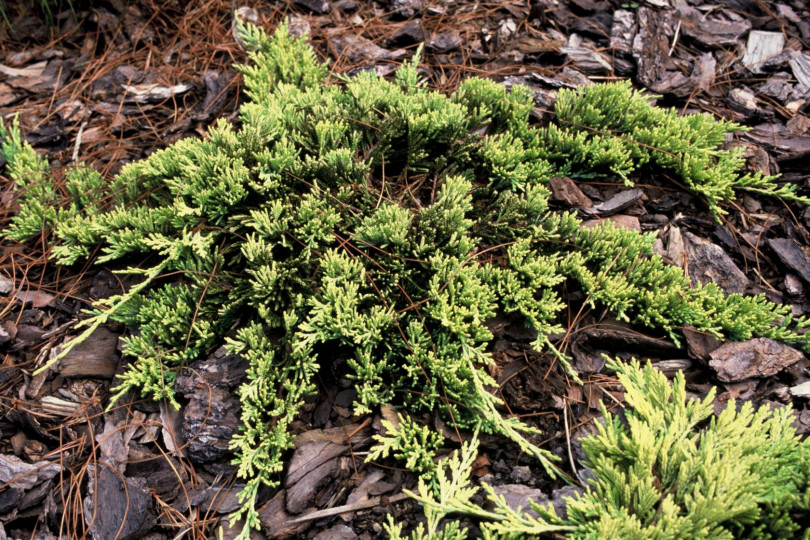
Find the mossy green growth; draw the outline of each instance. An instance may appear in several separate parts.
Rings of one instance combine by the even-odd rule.
[[[468,538],[468,531],[451,521],[447,527],[442,520],[448,516],[464,514],[479,518],[484,539],[528,539],[547,532],[565,533],[568,538],[623,540],[648,540],[713,538],[729,540],[741,538],[760,539],[810,538],[807,522],[810,517],[810,440],[802,441],[795,431],[790,407],[754,409],[749,401],[738,407],[732,399],[721,413],[714,415],[714,388],[704,399],[687,398],[683,374],[678,372],[672,385],[660,371],[648,364],[642,368],[638,362],[622,363],[617,361],[607,365],[616,371],[625,391],[626,408],[623,419],[602,407],[603,421],[597,422],[597,432],[582,439],[582,447],[593,476],[583,493],[565,500],[566,516],[559,516],[552,505],[532,505],[535,514],[514,510],[487,484],[482,485],[492,510],[485,510],[472,502],[479,489],[470,482],[471,467],[477,453],[475,440],[438,464],[434,488],[422,479],[415,497],[424,504],[426,523],[409,536],[410,540],[434,539],[461,540]],[[389,518],[388,530],[393,540],[402,538],[402,528]]]
[[[293,437],[288,428],[321,367],[338,369],[357,383],[356,413],[366,413],[387,402],[414,412],[437,412],[450,424],[504,435],[555,475],[554,457],[529,441],[536,431],[516,419],[502,416],[489,371],[492,335],[485,323],[497,315],[518,321],[536,331],[535,348],[555,354],[567,369],[567,359],[554,348],[550,336],[563,332],[563,286],[582,289],[591,307],[608,309],[621,319],[654,328],[676,339],[683,324],[732,340],[764,336],[808,346],[804,319],[793,320],[788,309],[759,297],[728,296],[713,284],[692,288],[683,273],[652,254],[653,236],[605,226],[587,230],[573,214],[548,211],[546,181],[567,168],[554,157],[570,145],[528,125],[533,95],[521,86],[508,91],[496,82],[470,78],[450,97],[430,90],[420,80],[415,62],[405,63],[390,81],[368,72],[349,78],[329,74],[304,40],[290,38],[284,24],[270,37],[254,25],[241,29],[252,63],[241,67],[249,100],[241,107],[238,127],[221,120],[201,139],[186,139],[122,169],[105,190],[98,190],[98,175],[82,166],[69,174],[68,198],[53,184],[45,164],[23,140],[17,126],[0,127],[9,174],[19,188],[21,209],[4,234],[20,241],[50,229],[53,259],[64,265],[95,257],[95,262],[121,261],[144,279],[122,296],[110,298],[83,324],[88,327],[75,343],[108,319],[131,325],[135,331],[124,343],[124,354],[133,360],[118,389],[172,401],[176,370],[224,343],[250,361],[247,380],[240,389],[243,427],[231,443],[246,487],[241,495],[247,528],[259,526],[254,504],[262,486],[275,486]],[[645,102],[623,85],[601,85],[602,90]],[[402,454],[424,469],[426,456],[416,450]],[[708,142],[686,138],[698,153]],[[414,430],[404,441],[418,442],[422,436]]]

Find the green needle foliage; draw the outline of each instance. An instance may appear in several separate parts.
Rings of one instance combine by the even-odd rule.
[[[558,165],[568,174],[591,174],[593,169],[609,170],[631,185],[630,176],[647,163],[678,177],[691,190],[705,197],[716,220],[726,212],[719,206],[720,202],[734,198],[739,189],[810,204],[810,198],[797,195],[795,184],[775,185],[775,176],[766,176],[759,173],[743,174],[739,172],[744,163],[744,148],[720,149],[728,133],[747,129],[737,124],[715,119],[707,115],[697,114],[682,116],[674,109],[651,107],[648,100],[661,96],[649,95],[631,88],[629,81],[608,85],[595,85],[575,90],[562,90],[554,107],[559,124],[537,133],[548,150],[540,154]]]
[[[9,176],[16,186],[22,205],[4,235],[20,241],[51,231],[53,259],[66,266],[93,257],[97,263],[120,261],[143,280],[125,294],[108,300],[83,323],[88,328],[71,343],[76,344],[106,320],[121,321],[135,330],[124,342],[124,352],[132,361],[117,390],[172,401],[176,370],[224,343],[251,362],[241,393],[243,427],[232,443],[240,475],[247,480],[238,517],[245,517],[248,528],[259,526],[254,506],[261,486],[276,486],[292,439],[288,428],[320,368],[334,366],[356,381],[358,415],[390,402],[413,413],[436,412],[451,424],[506,436],[555,475],[552,456],[529,441],[535,430],[516,419],[502,416],[489,371],[491,334],[485,323],[494,316],[510,317],[537,331],[536,350],[552,352],[568,368],[567,359],[554,348],[549,336],[562,332],[562,287],[583,289],[591,306],[609,309],[622,319],[655,328],[675,338],[686,323],[717,336],[735,339],[764,336],[808,346],[804,319],[792,320],[788,306],[777,306],[760,297],[726,296],[714,284],[692,288],[683,273],[651,254],[654,237],[606,226],[585,230],[573,214],[548,211],[546,181],[571,167],[633,171],[592,148],[593,135],[581,136],[566,128],[537,129],[528,125],[533,95],[521,86],[508,91],[496,82],[470,78],[450,97],[428,89],[420,81],[415,62],[404,64],[390,81],[368,72],[349,78],[331,75],[304,40],[291,39],[282,24],[272,37],[253,25],[241,29],[252,64],[240,67],[249,99],[241,108],[238,127],[221,120],[201,139],[186,139],[126,167],[104,189],[99,174],[82,166],[68,172],[64,191],[53,183],[46,163],[24,142],[17,126],[0,127]],[[636,104],[622,113],[653,115],[655,110],[625,85],[600,85],[597,90],[562,96],[562,102],[588,102],[608,116],[621,102],[594,98],[599,91]],[[439,442],[412,425],[408,435],[382,444],[420,470],[429,469],[430,446]],[[715,165],[723,159],[706,149],[717,142],[686,133],[682,142],[684,155],[703,155]],[[669,149],[674,128],[666,128],[648,141]],[[695,175],[695,188],[728,197]],[[677,172],[679,166],[656,157],[650,163]],[[696,129],[716,124],[705,118]]]
[[[719,415],[714,416],[714,389],[703,399],[687,399],[683,374],[679,372],[672,385],[661,372],[649,365],[643,368],[635,361],[625,365],[617,361],[608,365],[618,371],[628,407],[625,421],[603,409],[604,422],[596,424],[598,432],[582,439],[582,447],[593,475],[584,493],[566,500],[566,518],[559,517],[552,506],[531,505],[536,514],[515,511],[486,484],[482,485],[493,510],[484,510],[471,501],[479,490],[470,483],[471,467],[476,455],[476,439],[437,466],[436,488],[421,480],[415,497],[424,504],[427,528],[421,525],[408,537],[412,540],[435,538],[462,540],[469,536],[455,521],[443,527],[442,519],[455,513],[479,517],[484,539],[533,538],[545,532],[565,532],[568,538],[631,540],[699,538],[736,539],[810,538],[810,530],[800,524],[810,518],[810,440],[802,442],[792,426],[791,407],[754,410],[749,401],[738,409],[733,399]],[[389,518],[387,529],[392,539],[402,539],[402,527]]]
[[[431,430],[426,426],[421,426],[407,416],[398,413],[398,421],[396,426],[388,420],[382,420],[382,424],[386,431],[384,435],[375,435],[378,444],[372,448],[366,459],[371,462],[391,455],[397,459],[404,462],[407,469],[421,474],[432,473],[435,469],[435,451],[440,448],[443,438],[440,433]]]

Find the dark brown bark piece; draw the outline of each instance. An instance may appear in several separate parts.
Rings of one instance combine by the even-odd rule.
[[[553,490],[551,503],[557,514],[563,520],[567,519],[567,498],[575,498],[583,493],[585,489],[571,485],[567,485],[560,488]]]
[[[363,430],[358,431],[356,424],[325,430],[310,430],[297,437],[294,442],[295,451],[289,463],[285,486],[287,493],[286,510],[293,514],[300,513],[307,509],[316,496],[318,489],[341,472],[339,458],[350,449],[346,435],[354,433],[350,441],[354,448],[367,444],[369,438]]]
[[[189,459],[198,463],[212,462],[224,456],[229,450],[230,441],[241,423],[239,417],[241,409],[239,401],[233,394],[231,390],[243,381],[248,363],[246,359],[238,355],[229,355],[225,349],[221,347],[205,360],[198,361],[182,370],[176,381],[175,388],[177,392],[189,398],[189,403],[182,411],[182,425],[179,432],[188,444],[187,451]]]
[[[330,5],[327,1],[323,0],[294,0],[294,3],[311,11],[318,14],[324,14],[329,13]]]
[[[764,83],[758,88],[758,94],[765,95],[776,99],[783,103],[787,101],[793,91],[793,86],[791,83],[791,75],[786,72],[780,72],[773,75]]]
[[[704,361],[708,361],[712,352],[719,348],[723,343],[713,336],[705,332],[700,331],[695,328],[690,326],[685,326],[682,330],[686,343],[689,356],[696,359]]]
[[[750,131],[742,134],[742,137],[752,140],[777,153],[779,159],[798,158],[810,153],[810,137],[802,136],[798,136],[788,131],[784,123],[780,122],[771,122],[757,125]]]
[[[748,284],[748,280],[745,275],[736,265],[721,247],[691,233],[684,231],[683,236],[686,253],[688,260],[688,273],[694,285],[698,282],[705,284],[713,282],[728,294],[744,292]]]
[[[117,348],[119,334],[115,333],[104,327],[99,327],[83,342],[72,348],[64,358],[60,361],[58,371],[63,377],[85,377],[110,379],[114,377],[120,360]]]
[[[227,390],[217,386],[197,389],[184,409],[181,430],[181,435],[188,445],[186,451],[189,459],[196,463],[212,462],[224,456],[229,449],[230,440],[241,424],[239,413],[241,409],[239,400]]]
[[[297,448],[290,462],[289,471],[285,483],[287,490],[286,510],[292,514],[299,514],[309,507],[319,488],[329,481],[338,470],[339,466],[337,458],[348,450],[349,446],[327,441],[315,441],[303,445]]]
[[[684,6],[677,10],[682,23],[681,30],[683,35],[693,39],[705,47],[717,48],[727,45],[737,45],[741,37],[753,27],[750,22],[727,10],[721,10],[713,16],[704,15],[694,7]]]
[[[394,60],[403,58],[409,55],[404,49],[389,50],[383,48],[361,35],[354,35],[338,30],[328,33],[328,39],[335,52],[337,57],[343,57],[353,62],[368,62],[376,60]]]
[[[387,40],[386,45],[395,48],[408,46],[423,42],[425,39],[425,33],[421,19],[414,19],[410,21],[396,32]]]
[[[99,540],[115,539],[120,540],[134,540],[140,538],[156,525],[157,517],[153,507],[151,495],[143,478],[126,478],[124,483],[117,473],[108,467],[91,465],[88,469],[88,494],[84,501],[84,516],[92,538]]]
[[[101,459],[121,471],[125,470],[123,464],[127,461],[129,453],[128,446],[124,443],[123,430],[115,422],[112,416],[108,414],[105,417],[105,422],[102,434],[98,437],[98,441],[101,453]]]
[[[185,499],[185,495],[180,495],[182,486],[187,485],[188,475],[186,468],[176,459],[169,455],[159,456],[136,443],[130,442],[130,463],[128,463],[124,474],[128,477],[143,477],[146,481],[146,487],[156,496],[165,501],[177,500],[177,504]]]
[[[716,61],[711,53],[705,53],[697,57],[684,52],[680,56],[670,52],[675,39],[675,11],[658,11],[642,6],[638,11],[638,31],[633,40],[633,55],[637,64],[637,78],[640,83],[655,92],[683,97],[689,96],[697,90],[709,88],[714,81],[716,66]]]
[[[760,378],[771,377],[804,358],[803,352],[768,338],[757,338],[742,342],[728,342],[711,353],[709,365],[716,371],[718,379],[724,382],[737,382],[752,378]]]
[[[644,195],[643,191],[637,187],[632,189],[626,190],[620,192],[601,203],[594,205],[588,212],[601,217],[607,217],[618,213],[628,208],[641,199]]]
[[[596,325],[577,332],[577,337],[590,343],[598,344],[603,347],[616,350],[642,352],[646,354],[672,352],[678,348],[670,341],[649,336],[631,328],[619,322],[615,322]]]
[[[33,463],[35,464],[27,463],[15,456],[7,455],[0,455],[0,485],[26,490],[30,489],[42,482],[54,477],[61,470],[61,466],[55,463],[47,462]]]
[[[552,191],[551,200],[557,202],[561,202],[572,208],[589,208],[593,206],[593,201],[582,192],[573,180],[567,177],[556,177],[550,179],[549,184]]]
[[[768,245],[776,254],[783,263],[798,274],[806,282],[810,283],[810,259],[803,249],[793,240],[784,238],[778,238],[774,239],[768,239]]]
[[[32,307],[36,308],[40,308],[48,306],[52,306],[55,299],[54,295],[43,291],[30,291],[21,291],[16,294],[15,298],[24,304],[31,304]]]
[[[210,385],[231,389],[239,385],[244,379],[249,362],[244,357],[237,355],[229,355],[224,347],[220,347],[210,356],[204,360],[198,361],[183,369],[178,376],[175,387],[176,391],[182,394],[192,394],[198,389],[202,389]]]
[[[685,88],[689,78],[682,73],[667,54],[674,35],[673,15],[669,12],[659,12],[647,7],[642,7],[637,10],[638,31],[633,40],[633,53],[637,66],[637,76],[640,83],[656,92],[666,93],[680,87]]]
[[[810,117],[803,114],[797,113],[786,123],[786,128],[792,133],[797,136],[807,136],[810,131]]]
[[[215,117],[227,100],[229,95],[227,88],[231,80],[231,76],[212,70],[206,70],[202,77],[202,81],[205,87],[206,91],[204,100],[198,111],[194,113],[193,118],[196,121],[208,121]]]
[[[386,473],[379,469],[373,469],[365,474],[360,483],[348,496],[346,501],[346,505],[351,505],[360,501],[366,501],[370,499],[369,495],[377,495],[388,492],[395,487],[393,484],[383,482]],[[350,522],[354,516],[353,512],[341,514],[341,516],[345,522]]]
[[[12,104],[17,101],[22,97],[23,93],[19,92],[15,92],[11,86],[5,83],[0,83],[0,107],[4,107]]]
[[[441,54],[447,53],[456,50],[461,46],[462,42],[461,38],[457,32],[453,30],[448,30],[439,33],[429,41],[428,48],[434,52]]]
[[[61,470],[61,466],[51,462],[28,463],[13,455],[0,455],[0,486],[4,486],[0,491],[0,514],[15,510],[20,510],[38,503],[45,495],[45,491],[51,487],[51,481]],[[42,485],[45,489],[39,489]]]
[[[244,484],[239,484],[231,486],[214,485],[208,486],[202,484],[190,490],[187,497],[179,497],[174,504],[175,508],[182,513],[186,513],[190,507],[198,508],[201,513],[208,514],[215,511],[218,514],[229,514],[238,509],[241,505],[238,499],[238,493],[244,489]]]
[[[307,529],[310,525],[309,521],[299,522],[294,522],[295,517],[286,512],[284,498],[284,491],[279,491],[273,498],[264,505],[258,509],[259,518],[262,526],[262,530],[268,539],[279,539],[288,538],[298,535]]]

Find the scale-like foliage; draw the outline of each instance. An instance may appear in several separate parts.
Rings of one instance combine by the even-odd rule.
[[[131,325],[135,333],[124,341],[124,354],[134,360],[117,389],[172,400],[176,369],[226,342],[251,363],[240,393],[244,426],[233,442],[240,475],[247,480],[241,512],[250,528],[258,524],[253,504],[262,485],[274,486],[292,437],[288,429],[318,370],[325,368],[356,380],[358,414],[389,403],[418,412],[436,412],[452,424],[507,436],[554,475],[553,457],[528,440],[535,430],[516,419],[503,417],[492,389],[489,319],[503,315],[537,330],[536,348],[556,355],[568,367],[548,336],[561,332],[562,287],[582,287],[590,304],[608,308],[626,320],[660,329],[675,338],[685,323],[724,338],[766,336],[807,345],[803,320],[792,321],[788,309],[758,297],[726,296],[715,286],[692,288],[683,273],[652,254],[652,237],[605,226],[585,231],[573,214],[548,212],[546,181],[572,164],[597,172],[603,166],[625,176],[645,161],[685,174],[678,165],[629,146],[625,139],[601,134],[602,139],[530,127],[531,92],[518,86],[509,91],[491,81],[471,79],[449,98],[420,84],[415,61],[405,63],[390,81],[368,72],[349,78],[330,76],[304,40],[290,38],[283,24],[270,38],[257,27],[241,28],[253,64],[241,67],[249,100],[241,107],[239,128],[220,120],[203,139],[186,139],[124,168],[103,191],[99,174],[80,168],[68,173],[64,193],[51,181],[46,163],[22,139],[17,127],[0,129],[11,178],[17,185],[21,206],[5,236],[19,240],[51,230],[55,260],[70,265],[98,252],[97,262],[124,260],[143,280],[82,323],[88,328],[73,344],[110,319]],[[624,85],[603,85],[576,96],[561,96],[560,115],[568,124],[591,122],[614,135],[630,130],[642,141],[643,119],[659,114]],[[383,442],[418,468],[427,469],[432,440],[413,426],[405,436]],[[707,134],[705,140],[684,135],[678,151],[720,160],[705,147],[718,142]],[[722,198],[733,193],[714,189],[711,178],[693,177],[690,186]],[[626,118],[615,118],[613,95],[627,95]],[[675,128],[648,135],[650,146],[672,139]],[[698,129],[728,130],[703,119]]]
[[[381,422],[386,431],[384,435],[376,435],[375,438],[379,443],[368,453],[367,460],[373,461],[393,455],[396,459],[403,461],[409,470],[424,474],[433,472],[435,468],[435,452],[441,445],[443,438],[440,434],[425,426],[420,426],[408,416],[397,415],[397,425],[385,419]]]
[[[603,422],[597,423],[597,432],[582,439],[582,447],[593,475],[584,493],[566,500],[566,518],[558,516],[553,506],[532,505],[535,514],[514,510],[486,484],[482,486],[493,510],[483,510],[470,501],[478,491],[469,480],[476,447],[475,440],[437,466],[437,488],[422,480],[414,497],[423,503],[428,528],[420,527],[410,536],[410,540],[433,538],[466,538],[467,531],[454,526],[443,530],[439,522],[451,514],[467,514],[481,519],[484,539],[522,539],[553,531],[564,531],[569,538],[631,540],[695,538],[737,538],[770,539],[810,537],[810,532],[799,523],[810,515],[810,441],[802,442],[792,426],[791,407],[770,410],[767,406],[755,411],[748,401],[738,409],[733,399],[719,415],[714,416],[714,389],[703,399],[687,399],[684,376],[679,372],[672,385],[658,369],[633,363],[610,362],[624,388],[627,406],[624,420],[602,408]],[[393,539],[401,538],[401,528],[390,519],[387,527]]]
[[[559,124],[538,133],[547,150],[542,155],[553,162],[561,163],[566,172],[586,172],[595,167],[607,169],[631,184],[629,176],[643,165],[652,164],[681,178],[690,189],[705,197],[716,219],[725,211],[718,205],[722,201],[734,198],[739,189],[808,203],[810,199],[796,194],[797,186],[792,184],[776,185],[773,177],[759,173],[743,174],[739,172],[744,162],[742,146],[726,150],[719,148],[725,143],[725,134],[746,129],[734,123],[719,121],[708,115],[697,114],[682,116],[676,110],[649,106],[649,100],[658,97],[634,90],[628,81],[609,85],[595,85],[575,90],[561,90],[554,106]]]

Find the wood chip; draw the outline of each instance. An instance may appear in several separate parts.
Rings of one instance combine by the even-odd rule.
[[[292,514],[299,514],[309,507],[319,488],[332,479],[339,469],[338,457],[342,455],[349,450],[349,446],[334,443],[327,440],[312,442],[297,448],[290,461],[288,474],[284,484],[287,489],[286,510]]]
[[[761,66],[767,60],[781,53],[785,44],[785,38],[782,32],[770,32],[754,30],[749,33],[746,50],[745,54],[742,59],[742,64],[755,73],[761,73]]]
[[[40,502],[51,488],[61,468],[58,464],[42,461],[33,464],[28,463],[13,455],[0,455],[0,515],[13,511],[23,510]]]
[[[57,370],[63,377],[83,377],[112,379],[116,372],[120,359],[117,350],[119,335],[103,327],[99,327],[83,342],[72,348],[65,357],[60,360]]]
[[[790,366],[804,359],[804,354],[800,351],[776,341],[766,338],[757,338],[742,342],[728,342],[711,353],[709,365],[716,371],[718,379],[724,382],[738,382],[753,378],[763,378],[775,375]]]
[[[620,192],[601,203],[595,205],[588,210],[588,213],[596,215],[601,217],[605,217],[617,214],[633,205],[643,197],[644,193],[641,189],[637,188],[626,190]]]
[[[708,361],[712,352],[722,346],[722,342],[707,332],[697,330],[696,328],[690,326],[686,326],[681,330],[686,340],[687,348],[690,357],[704,361]]]
[[[397,49],[392,51],[381,47],[361,35],[354,35],[347,33],[342,29],[337,29],[337,32],[328,32],[328,38],[330,45],[334,50],[337,57],[343,57],[352,62],[368,62],[376,60],[394,60],[403,58],[409,56],[409,53],[403,49]]]
[[[549,186],[552,191],[551,200],[557,202],[561,202],[572,208],[586,209],[593,207],[593,201],[582,192],[573,180],[567,177],[556,177],[550,179]]]
[[[307,529],[309,525],[308,520],[300,518],[296,519],[286,511],[285,504],[285,495],[284,491],[279,491],[272,499],[258,509],[259,518],[262,526],[261,529],[268,539],[285,538],[295,537]]]
[[[45,396],[41,399],[40,404],[41,410],[45,413],[60,416],[68,416],[74,413],[79,406],[79,404],[74,402],[61,399],[54,396]]]
[[[743,35],[751,29],[751,22],[738,16],[737,20],[730,20],[735,14],[726,10],[719,11],[722,16],[707,16],[701,13],[697,8],[688,6],[677,9],[683,23],[681,28],[684,35],[693,39],[705,47],[718,48],[722,46],[735,46]]]
[[[614,12],[610,38],[610,47],[616,54],[628,56],[632,48],[632,43],[636,32],[635,27],[635,13],[627,10],[618,10]]]
[[[767,243],[783,263],[795,272],[808,283],[810,283],[810,258],[805,252],[794,240],[785,238],[777,238],[775,239],[768,239]]]
[[[52,478],[61,471],[61,466],[55,463],[45,461],[34,464],[26,463],[16,456],[4,455],[0,455],[0,485],[21,490],[27,490],[32,488],[42,482]]]
[[[689,275],[693,284],[702,283],[714,283],[728,294],[744,292],[748,284],[748,279],[721,247],[686,231],[683,235],[688,261],[687,266]]]
[[[346,503],[350,505],[359,502],[368,500],[371,491],[375,488],[377,484],[383,481],[385,474],[381,469],[374,469],[366,474],[361,482],[348,496]],[[345,522],[350,522],[354,515],[350,512],[340,515]]]
[[[15,296],[15,298],[24,304],[31,304],[32,307],[37,308],[41,308],[52,305],[52,303],[55,299],[55,296],[49,293],[42,291],[20,291]]]
[[[127,478],[124,483],[117,473],[108,466],[91,464],[88,468],[88,494],[84,500],[84,517],[92,538],[97,539],[135,540],[142,537],[153,528],[157,520],[152,501],[152,496],[143,478]]]
[[[593,75],[607,73],[613,71],[613,66],[611,60],[603,54],[590,47],[584,46],[582,38],[576,34],[572,34],[567,45],[561,48],[561,52],[565,54],[574,64],[576,68],[585,73]]]
[[[13,287],[13,281],[5,276],[0,275],[0,294],[7,294],[12,291]]]
[[[789,63],[793,73],[797,80],[806,87],[810,87],[810,55],[803,54],[799,54],[790,59]]]
[[[653,366],[666,374],[671,375],[676,373],[679,371],[685,371],[691,368],[693,362],[688,359],[671,359],[667,360],[663,360],[653,363]]]
[[[0,73],[4,74],[11,78],[24,77],[41,77],[47,65],[47,61],[42,61],[23,68],[15,68],[0,64]]]
[[[181,84],[170,86],[163,86],[156,84],[144,84],[142,85],[121,85],[127,95],[124,101],[139,103],[159,103],[167,100],[174,96],[181,95],[194,87],[189,84]]]
[[[790,392],[793,396],[805,398],[810,398],[810,381],[794,386],[790,388]]]
[[[685,268],[688,260],[686,253],[682,234],[679,227],[673,225],[670,227],[666,255],[671,263],[681,268]]]

